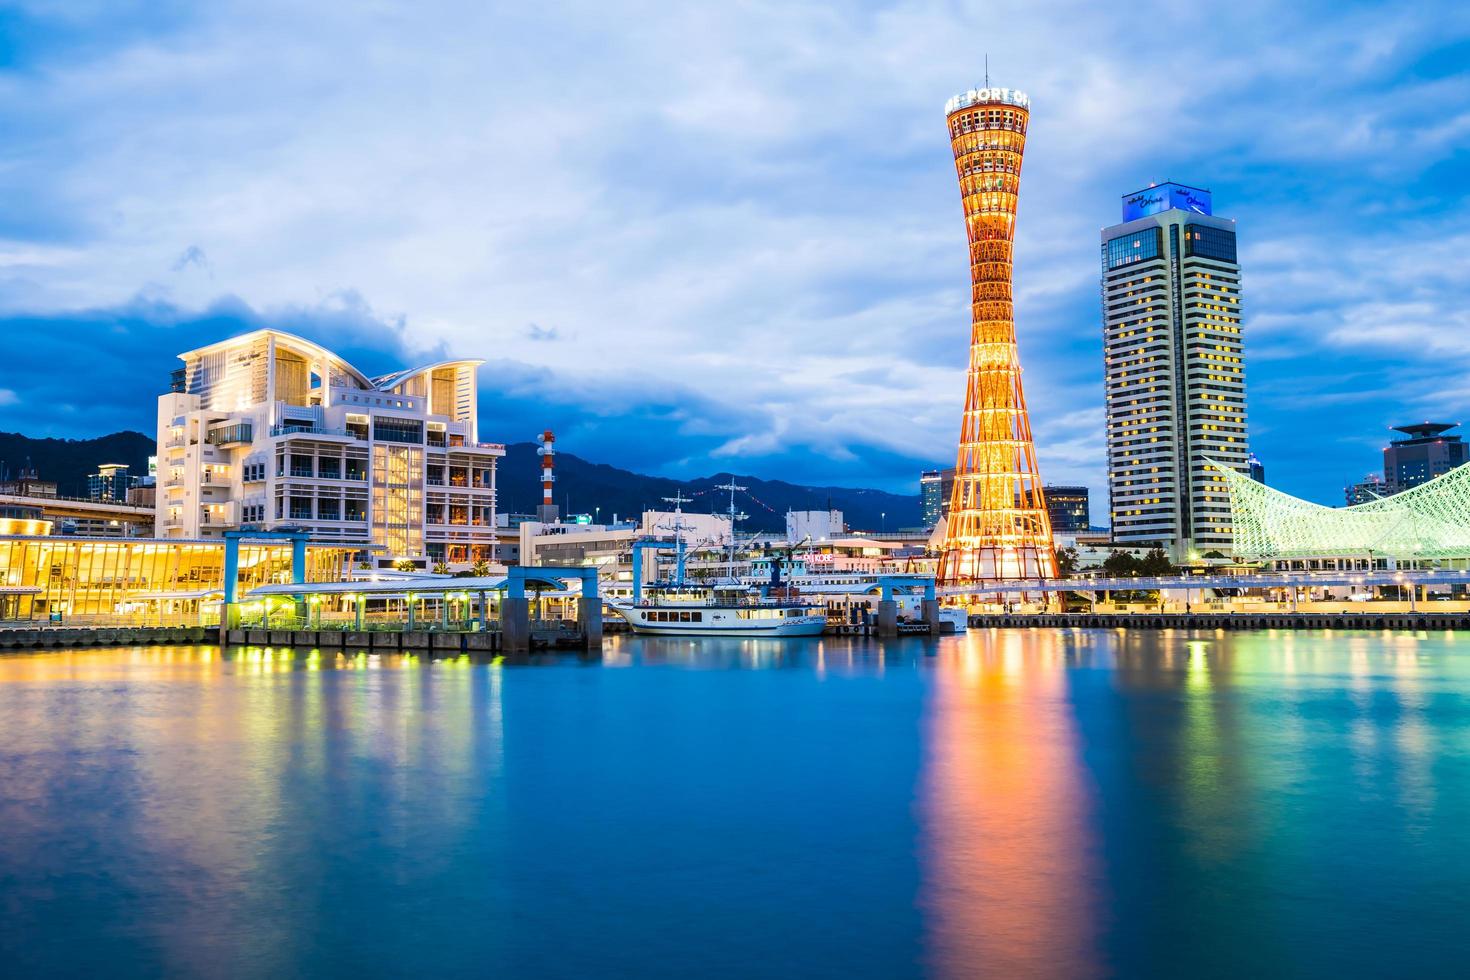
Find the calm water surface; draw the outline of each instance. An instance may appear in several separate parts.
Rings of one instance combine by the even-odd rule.
[[[0,656],[0,971],[7,976],[154,976],[431,975],[709,977],[1464,975],[1470,958],[1470,638],[1463,635],[1225,634],[997,631],[935,641],[614,641],[600,663],[558,658],[532,665],[180,647]]]

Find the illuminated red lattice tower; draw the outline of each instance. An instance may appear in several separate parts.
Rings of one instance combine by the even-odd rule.
[[[1030,106],[1024,92],[1002,88],[981,88],[950,99],[946,111],[964,208],[970,251],[972,287],[972,334],[965,406],[939,579],[943,586],[976,586],[974,593],[961,593],[976,599],[986,592],[985,583],[1055,577],[1055,551],[1023,393],[1014,323],[1012,273],[1014,230],[1021,168]]]

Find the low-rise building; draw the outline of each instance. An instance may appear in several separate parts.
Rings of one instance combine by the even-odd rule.
[[[848,530],[842,511],[829,509],[816,511],[788,511],[785,517],[786,537],[789,542],[795,542],[809,538],[814,541],[826,541],[845,536]]]

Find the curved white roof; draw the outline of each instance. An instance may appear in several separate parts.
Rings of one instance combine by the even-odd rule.
[[[400,385],[417,376],[442,368],[458,366],[462,365],[476,367],[484,363],[484,359],[458,358],[432,363],[419,367],[372,379],[372,385],[380,390],[389,390]]]
[[[339,355],[305,338],[273,328],[264,328],[179,354],[179,359],[186,360],[192,357],[199,357],[225,348],[236,347],[262,336],[272,336],[278,344],[297,351],[314,359],[326,362],[340,369],[363,390],[371,390],[375,387],[368,377]]]

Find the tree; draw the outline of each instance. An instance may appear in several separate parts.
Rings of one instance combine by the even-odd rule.
[[[476,577],[488,577],[491,570],[491,565],[489,561],[482,558],[475,561],[471,568],[472,574]]]
[[[439,561],[434,564],[432,570],[435,575],[445,575],[449,574],[450,568],[447,562]]]
[[[1141,562],[1130,552],[1124,551],[1115,551],[1105,560],[1102,567],[1105,573],[1112,577],[1137,577],[1140,573]]]
[[[1222,560],[1227,559],[1227,556],[1223,553],[1217,550],[1211,550],[1204,553],[1202,557],[1211,560]]]
[[[394,564],[394,568],[401,572],[412,572],[416,570],[417,566],[413,560],[408,558],[400,558]]]
[[[1148,577],[1156,577],[1169,575],[1174,573],[1175,569],[1164,550],[1160,547],[1154,547],[1148,551],[1139,563],[1139,574]]]
[[[1056,550],[1056,564],[1058,576],[1064,578],[1070,578],[1076,574],[1078,567],[1078,550],[1074,547],[1064,547]]]

